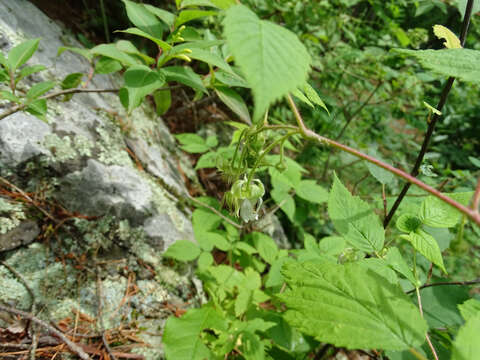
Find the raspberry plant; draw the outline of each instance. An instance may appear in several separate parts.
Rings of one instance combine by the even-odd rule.
[[[196,167],[216,167],[231,185],[224,199],[234,218],[213,198],[194,199],[193,224],[197,245],[182,239],[171,246],[164,256],[183,262],[197,261],[197,273],[208,295],[208,302],[198,309],[192,309],[180,318],[168,318],[163,337],[167,360],[216,359],[304,359],[323,343],[350,349],[377,349],[378,357],[404,350],[417,359],[440,358],[429,334],[434,331],[426,320],[422,299],[422,290],[431,286],[419,270],[419,261],[425,261],[443,273],[447,272],[434,229],[452,228],[468,220],[480,226],[480,180],[473,191],[443,193],[416,178],[435,126],[454,80],[480,82],[480,51],[463,48],[474,1],[467,2],[460,39],[445,27],[435,26],[435,35],[445,40],[445,50],[395,50],[399,56],[411,56],[429,71],[449,79],[437,107],[426,104],[430,112],[428,131],[411,175],[379,159],[312,131],[306,125],[292,95],[301,102],[329,110],[308,81],[313,59],[297,36],[282,26],[261,19],[247,7],[230,0],[177,1],[178,15],[149,5],[123,0],[129,18],[134,26],[120,32],[141,37],[154,43],[159,53],[152,57],[138,50],[132,42],[120,40],[113,44],[102,44],[91,49],[63,48],[58,52],[72,51],[86,58],[92,64],[92,74],[70,74],[60,85],[61,91],[48,93],[57,84],[50,82],[36,84],[20,97],[16,86],[23,78],[45,68],[24,65],[37,49],[38,40],[30,40],[12,49],[9,54],[0,56],[0,78],[6,85],[0,96],[13,104],[0,118],[24,109],[44,119],[48,98],[87,90],[90,75],[123,72],[124,86],[120,89],[100,89],[96,90],[117,92],[128,114],[134,117],[133,110],[151,95],[160,115],[170,107],[170,82],[177,82],[194,89],[197,99],[213,91],[244,123],[231,123],[236,127],[231,145],[214,150],[218,139],[186,134],[177,136],[186,151],[203,154]],[[330,191],[303,177],[307,170],[286,155],[286,150],[301,142],[309,142],[341,150],[369,163],[369,170],[384,186],[393,175],[408,182],[383,222],[372,205],[353,195],[334,174]],[[337,234],[318,241],[305,232],[303,249],[283,250],[268,236],[258,231],[249,232],[247,225],[261,220],[266,187],[261,179],[267,170],[273,187],[267,192],[289,218],[293,220],[295,209],[293,194],[308,202],[327,205],[330,219]],[[479,353],[480,307],[478,300],[472,299],[459,306],[465,323],[450,342],[451,360],[472,359]],[[396,217],[396,227],[401,233],[398,237],[410,251],[404,252],[392,244],[392,235],[386,231],[411,183],[429,194],[415,211],[403,212]],[[201,34],[184,25],[191,21],[213,16],[222,18],[223,38],[208,32]],[[269,113],[282,98],[289,106],[297,123],[272,123]],[[234,88],[249,88],[253,94],[254,108],[251,116],[245,101]],[[203,78],[187,65],[193,60],[204,62],[210,71]],[[215,249],[226,252],[228,261],[217,265],[211,253]]]

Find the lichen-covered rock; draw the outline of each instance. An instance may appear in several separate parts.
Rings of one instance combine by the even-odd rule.
[[[153,347],[134,350],[150,359],[161,358],[159,329],[171,312],[166,305],[191,306],[201,301],[198,287],[192,282],[190,269],[172,269],[165,265],[161,255],[173,242],[182,239],[194,240],[189,210],[182,205],[183,197],[187,192],[178,168],[189,176],[194,173],[175,146],[175,141],[162,121],[148,106],[140,107],[127,116],[116,95],[111,93],[75,94],[69,102],[59,98],[49,99],[45,122],[23,112],[14,113],[0,120],[0,174],[26,193],[21,192],[2,181],[0,185],[5,191],[0,193],[0,254],[6,263],[20,274],[31,288],[42,318],[56,321],[72,317],[72,309],[95,319],[101,302],[103,325],[109,329],[137,324],[147,329],[136,334]],[[0,51],[6,53],[14,46],[27,39],[41,37],[39,48],[27,64],[44,64],[48,69],[19,82],[19,94],[39,81],[50,80],[59,83],[68,73],[77,72],[88,74],[90,66],[86,60],[70,52],[56,56],[59,46],[81,46],[31,3],[25,0],[0,0]],[[32,300],[21,279],[0,265],[0,301],[20,309],[29,310]],[[89,83],[88,88],[118,88],[123,84],[120,77],[94,76]],[[0,114],[10,105],[0,101]],[[9,325],[3,323],[0,316],[0,327]]]

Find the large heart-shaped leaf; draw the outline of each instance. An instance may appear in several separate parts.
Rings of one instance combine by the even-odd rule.
[[[276,24],[259,19],[256,15],[245,6],[238,5],[229,8],[224,22],[225,27],[224,32],[229,47],[234,55],[236,63],[240,66],[253,92],[255,103],[254,120],[258,120],[263,116],[269,105],[305,83],[310,68],[311,58],[304,46],[292,32]]]

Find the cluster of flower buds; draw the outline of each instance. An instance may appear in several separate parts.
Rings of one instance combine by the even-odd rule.
[[[258,220],[258,213],[261,207],[263,201],[262,198],[265,193],[265,190],[263,184],[259,179],[255,179],[249,183],[247,179],[245,178],[236,181],[225,195],[225,200],[228,206],[233,209],[236,216],[241,218],[245,222]]]

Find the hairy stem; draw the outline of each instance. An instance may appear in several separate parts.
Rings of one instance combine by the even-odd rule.
[[[257,159],[252,169],[249,174],[247,182],[247,187],[248,187],[253,179],[253,178],[255,171],[258,167],[265,156],[277,145],[284,142],[287,139],[291,136],[295,134],[299,133],[298,129],[297,131],[292,131],[288,133],[280,138],[274,141],[268,146],[264,149]]]
[[[371,156],[333,140],[320,135],[306,128],[300,113],[290,96],[288,96],[290,105],[297,121],[301,135],[305,138],[311,140],[324,144],[329,145],[346,152],[380,167],[415,185],[443,201],[452,206],[468,217],[480,226],[480,213],[471,208],[459,203],[432,187],[419,180],[413,176],[401,170],[379,160]]]
[[[479,176],[477,183],[475,191],[473,197],[472,196],[471,207],[472,209],[477,212],[479,211],[480,199],[480,178]]]
[[[438,114],[435,114],[429,123],[428,128],[423,141],[422,146],[414,165],[410,173],[413,176],[417,176],[432,137],[436,124],[440,117]],[[409,189],[411,185],[410,183],[406,183],[402,189],[402,190],[384,221],[384,227],[386,228],[390,222]],[[471,17],[474,0],[468,0],[461,32],[460,41],[462,45],[464,45]],[[454,82],[455,78],[449,77],[444,87],[438,104],[437,109],[441,111],[446,102],[448,96]]]

